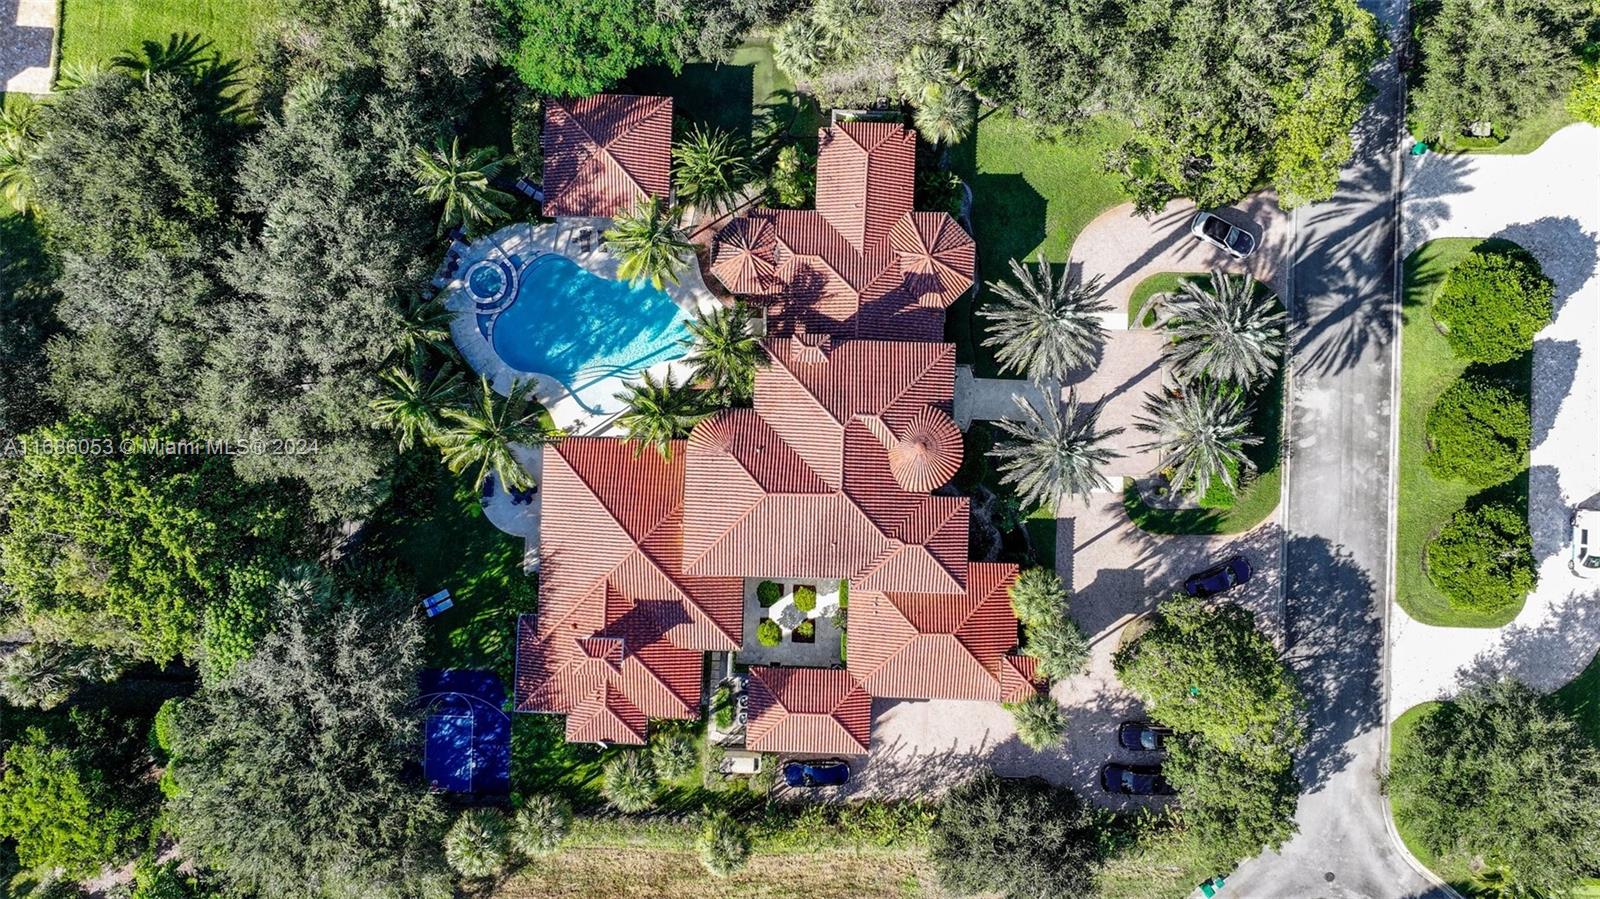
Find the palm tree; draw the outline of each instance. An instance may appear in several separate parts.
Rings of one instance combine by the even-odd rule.
[[[993,33],[988,20],[974,0],[963,0],[946,11],[939,22],[937,34],[941,42],[953,48],[956,56],[958,78],[965,79],[973,73],[987,67],[993,60],[995,53]]]
[[[896,85],[902,96],[911,102],[919,103],[929,86],[950,81],[950,75],[947,55],[943,49],[932,45],[920,44],[912,48],[896,65]]]
[[[389,392],[371,401],[371,409],[380,416],[380,423],[389,426],[396,432],[399,448],[403,451],[411,449],[419,439],[431,441],[443,431],[443,412],[461,401],[463,384],[460,374],[447,361],[437,372],[429,373],[425,353],[419,352],[414,355],[410,368],[394,367],[380,376]]]
[[[1021,702],[1004,704],[1005,709],[1013,714],[1019,740],[1030,748],[1039,751],[1059,747],[1065,739],[1068,724],[1065,714],[1057,702],[1047,693],[1040,693]]]
[[[613,226],[603,236],[620,258],[618,274],[636,284],[648,280],[659,290],[668,282],[679,283],[678,271],[694,253],[694,247],[679,226],[679,211],[667,206],[661,198],[652,196],[629,212],[616,218]]]
[[[106,71],[106,67],[98,62],[66,62],[58,68],[54,88],[57,93],[68,93],[82,88],[101,75]]]
[[[762,361],[762,353],[758,338],[750,331],[750,309],[740,301],[732,307],[720,307],[709,314],[701,314],[686,324],[691,336],[683,342],[690,350],[686,361],[691,365],[691,381],[712,394],[722,406],[746,403],[752,398],[754,377]]]
[[[530,489],[535,482],[514,455],[513,446],[549,442],[559,436],[540,425],[537,419],[539,408],[532,396],[532,385],[513,381],[509,396],[503,399],[494,392],[487,378],[481,378],[481,394],[476,409],[449,408],[443,409],[444,426],[432,441],[441,449],[444,461],[453,472],[459,473],[476,466],[475,485],[481,487],[490,472],[508,489]]]
[[[675,178],[679,199],[707,211],[716,212],[738,199],[741,189],[751,178],[750,161],[739,141],[728,131],[703,129],[697,124],[678,146],[672,150],[677,167]]]
[[[454,870],[468,880],[483,880],[495,877],[505,868],[510,856],[510,830],[504,813],[497,808],[483,807],[465,809],[446,833],[443,841],[445,860]]]
[[[1168,365],[1179,380],[1187,383],[1203,376],[1233,383],[1245,388],[1272,376],[1285,349],[1285,315],[1275,296],[1265,292],[1258,296],[1256,282],[1251,275],[1233,276],[1214,269],[1208,285],[1186,279],[1178,292],[1154,295],[1138,312],[1136,319],[1142,321],[1153,304],[1173,339],[1165,349]]]
[[[440,137],[432,151],[417,146],[413,151],[416,175],[419,185],[415,193],[444,206],[437,232],[441,235],[457,224],[470,232],[508,215],[505,206],[515,200],[510,195],[493,187],[490,183],[506,162],[503,158],[497,158],[493,147],[478,148],[462,156],[459,137],[454,137],[448,145]]]
[[[1219,479],[1230,489],[1236,487],[1230,466],[1250,466],[1242,447],[1261,443],[1261,437],[1249,433],[1250,417],[1238,389],[1202,381],[1195,387],[1178,394],[1151,395],[1146,404],[1146,414],[1136,422],[1139,429],[1154,435],[1154,439],[1140,447],[1157,449],[1162,455],[1162,464],[1175,470],[1172,480],[1174,489],[1187,489],[1195,499],[1203,496],[1213,481]]]
[[[655,448],[664,459],[671,460],[671,441],[687,436],[693,427],[713,412],[702,405],[700,397],[675,381],[670,370],[663,381],[658,381],[647,371],[639,381],[627,385],[624,391],[617,394],[615,398],[627,404],[628,409],[618,417],[617,422],[626,431],[636,457],[646,446]]]
[[[37,199],[32,168],[33,154],[29,151],[0,144],[0,197],[13,211],[24,215],[37,211]]]
[[[1120,427],[1105,431],[1097,430],[1099,404],[1080,410],[1076,391],[1072,389],[1063,415],[1055,399],[1048,397],[1042,412],[1020,396],[1012,396],[1022,415],[1020,421],[1000,420],[997,425],[1013,439],[999,441],[990,454],[1000,461],[1002,483],[1015,486],[1020,500],[1037,508],[1049,508],[1063,495],[1088,496],[1092,490],[1107,490],[1111,486],[1099,468],[1120,455],[1103,444],[1105,440],[1122,432]]]
[[[0,146],[19,148],[37,146],[46,137],[43,125],[42,105],[26,94],[17,94],[0,111]]]
[[[982,345],[997,347],[997,359],[1006,370],[1019,372],[1036,381],[1060,380],[1073,371],[1091,363],[1107,332],[1099,316],[1111,308],[1099,298],[1099,275],[1084,284],[1069,275],[1056,280],[1050,265],[1040,257],[1031,273],[1019,260],[1009,260],[1014,281],[991,282],[989,286],[1003,302],[982,307],[979,314],[989,322],[989,332]]]
[[[975,99],[972,94],[960,86],[945,80],[926,85],[917,101],[914,117],[915,125],[925,139],[937,146],[958,143],[970,133],[975,123],[976,113]]]
[[[454,314],[437,299],[425,299],[413,293],[400,311],[400,319],[396,335],[400,350],[409,355],[429,348],[448,359],[457,356],[451,337],[450,324]]]
[[[819,74],[830,59],[831,42],[827,32],[808,15],[801,13],[793,16],[778,29],[773,39],[773,52],[775,65],[786,73],[799,80],[810,78]]]

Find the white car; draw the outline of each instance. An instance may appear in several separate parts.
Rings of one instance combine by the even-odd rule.
[[[1580,577],[1600,577],[1600,511],[1589,509],[1579,509],[1574,512],[1572,523],[1572,547],[1569,565],[1574,574]]]
[[[1252,234],[1244,229],[1232,224],[1209,212],[1202,211],[1197,213],[1191,222],[1190,229],[1191,235],[1220,249],[1236,259],[1244,259],[1256,249],[1256,239]]]

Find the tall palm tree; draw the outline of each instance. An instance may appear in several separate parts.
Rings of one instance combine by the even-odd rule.
[[[920,103],[925,91],[932,85],[949,81],[951,77],[947,53],[936,45],[920,44],[911,48],[903,58],[896,63],[896,86],[903,97],[914,103]]]
[[[1251,423],[1248,411],[1238,390],[1227,386],[1204,381],[1180,394],[1152,394],[1147,401],[1144,416],[1137,420],[1137,428],[1153,435],[1153,439],[1140,447],[1159,450],[1163,465],[1176,470],[1172,478],[1174,490],[1186,490],[1196,499],[1203,496],[1213,481],[1220,479],[1230,490],[1236,486],[1229,466],[1250,466],[1242,447],[1260,444],[1262,437],[1248,433]]]
[[[450,332],[450,323],[454,315],[442,302],[436,299],[425,299],[413,293],[410,299],[406,300],[400,312],[400,320],[396,335],[400,350],[409,356],[429,348],[449,360],[457,355]]]
[[[515,200],[510,195],[493,187],[491,181],[505,164],[492,147],[479,148],[462,155],[459,137],[454,137],[447,146],[441,137],[432,151],[417,146],[413,151],[416,175],[419,185],[415,193],[444,206],[437,232],[441,235],[455,225],[474,231],[508,215],[506,206]]]
[[[970,133],[976,121],[976,105],[974,96],[961,86],[947,81],[926,84],[917,100],[913,120],[921,135],[936,146],[958,143]]]
[[[1005,370],[1018,372],[1036,381],[1060,380],[1073,371],[1092,362],[1107,333],[1099,315],[1111,308],[1099,298],[1099,275],[1084,284],[1069,275],[1056,279],[1050,265],[1040,256],[1032,272],[1016,259],[1010,260],[1013,281],[990,282],[990,287],[1002,302],[983,306],[978,313],[989,322],[989,333],[982,345],[997,347],[997,359]]]
[[[975,72],[985,68],[992,62],[996,54],[994,35],[989,20],[980,9],[976,0],[963,0],[944,13],[939,22],[937,33],[941,42],[953,48],[956,58],[958,78],[965,79]]]
[[[1047,397],[1043,412],[1023,397],[1014,395],[1013,399],[1022,414],[1019,421],[1001,420],[996,424],[1013,439],[999,441],[990,454],[999,460],[1003,483],[1015,486],[1022,501],[1036,508],[1050,508],[1063,495],[1087,497],[1094,490],[1107,490],[1111,486],[1099,468],[1121,454],[1103,445],[1105,441],[1123,431],[1121,427],[1103,431],[1097,429],[1099,404],[1080,410],[1077,392],[1072,389],[1063,413],[1054,397]]]
[[[618,274],[636,284],[648,280],[659,290],[668,282],[675,284],[679,282],[679,271],[693,255],[695,249],[679,225],[679,211],[666,205],[661,198],[652,196],[615,220],[613,227],[605,232],[604,237],[620,260]]]
[[[831,58],[832,42],[827,32],[808,15],[801,13],[792,16],[780,26],[773,38],[773,49],[774,61],[778,68],[799,81],[814,77],[821,72]]]
[[[1154,295],[1136,315],[1141,322],[1152,307],[1173,338],[1165,349],[1168,365],[1179,380],[1187,383],[1204,376],[1248,388],[1272,375],[1284,351],[1286,314],[1278,307],[1277,296],[1264,292],[1258,295],[1256,282],[1251,275],[1233,276],[1214,269],[1207,284],[1185,279],[1178,292]]]
[[[676,382],[669,370],[663,381],[658,381],[646,371],[639,381],[627,385],[616,397],[628,407],[616,421],[626,431],[636,457],[646,446],[656,449],[664,459],[671,460],[671,441],[687,436],[694,426],[711,415],[713,410],[706,408],[697,394]]]
[[[683,342],[689,349],[687,360],[691,367],[691,380],[713,395],[722,406],[750,402],[755,374],[762,361],[760,343],[749,327],[750,309],[740,301],[732,307],[720,307],[709,314],[702,314],[686,324],[691,336]]]
[[[507,489],[528,489],[534,486],[534,480],[517,459],[513,451],[513,445],[530,445],[550,442],[561,435],[545,428],[538,421],[539,406],[533,399],[532,384],[513,382],[508,398],[501,398],[493,390],[487,378],[481,378],[481,392],[476,408],[445,408],[442,413],[444,425],[432,441],[440,448],[444,461],[451,471],[458,473],[476,466],[475,484],[480,487],[491,472]]]
[[[673,150],[673,157],[676,163],[675,182],[680,200],[710,212],[720,211],[739,197],[740,191],[751,178],[750,160],[741,143],[729,132],[718,129],[703,129],[697,124]]]
[[[397,366],[380,376],[388,391],[371,402],[371,408],[380,418],[380,423],[392,428],[396,433],[399,448],[403,451],[411,449],[419,440],[430,441],[443,431],[443,411],[461,402],[464,382],[448,361],[436,371],[430,374],[427,356],[419,351],[413,357],[409,369]]]

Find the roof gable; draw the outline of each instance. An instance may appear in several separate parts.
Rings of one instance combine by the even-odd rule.
[[[613,216],[628,209],[647,196],[668,197],[671,187],[671,159],[672,97],[602,94],[578,99],[548,99],[541,142],[545,163],[543,181],[545,197],[542,212],[548,216]]]
[[[865,754],[869,747],[871,720],[871,696],[844,670],[830,669],[752,667],[748,681],[749,719],[746,729],[746,745],[755,751],[823,753],[851,755]]]

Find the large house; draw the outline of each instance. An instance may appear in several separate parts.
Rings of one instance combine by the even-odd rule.
[[[757,751],[856,756],[869,751],[873,698],[1018,701],[1040,689],[1033,659],[1018,654],[1018,624],[1007,597],[1016,567],[968,560],[969,501],[944,489],[962,464],[962,435],[951,417],[956,353],[942,339],[944,310],[973,284],[974,246],[948,214],[912,211],[916,135],[896,123],[835,124],[820,133],[817,210],[752,210],[727,225],[713,242],[711,271],[732,291],[766,306],[768,365],[757,374],[753,407],[722,410],[662,455],[610,438],[570,438],[544,454],[541,609],[519,621],[516,710],[565,714],[568,740],[643,744],[650,718],[695,718],[701,713],[703,653],[750,650],[765,606],[754,599],[762,580],[798,583],[846,596],[844,661],[827,667],[756,664],[749,669],[746,746]],[[564,196],[594,197],[611,190],[582,182],[585,172],[606,180],[610,154],[587,151],[594,164],[546,158]],[[575,116],[572,105],[553,104],[552,121]],[[649,109],[652,98],[625,98],[629,108]]]

